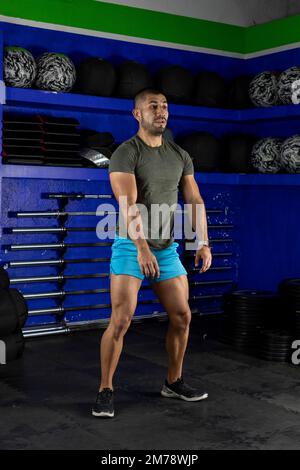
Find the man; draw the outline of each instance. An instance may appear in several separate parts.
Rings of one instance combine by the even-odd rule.
[[[145,234],[144,225],[151,221],[151,215],[143,216],[137,204],[143,204],[149,210],[155,204],[166,204],[170,207],[177,203],[178,187],[181,189],[185,203],[192,204],[192,224],[200,239],[196,250],[195,265],[202,259],[201,273],[210,268],[212,258],[208,242],[207,227],[204,203],[193,175],[193,165],[190,156],[174,142],[165,140],[162,136],[168,122],[168,107],[166,97],[155,89],[148,89],[139,93],[135,98],[135,106],[132,114],[139,124],[137,135],[120,145],[111,157],[109,166],[110,180],[113,192],[119,203],[119,222],[115,239],[112,248],[112,255],[110,267],[112,312],[109,325],[102,337],[100,350],[101,360],[101,383],[92,414],[98,417],[114,417],[113,392],[113,378],[123,346],[123,338],[129,326],[137,304],[138,292],[145,275],[150,281],[154,291],[168,314],[169,324],[166,339],[166,348],[168,355],[168,373],[161,391],[163,397],[175,397],[188,401],[197,401],[207,398],[207,393],[199,392],[185,384],[182,378],[182,366],[188,339],[191,314],[188,302],[188,286],[187,273],[180,260],[176,249],[178,245],[173,238],[174,211],[153,226],[150,234]],[[202,227],[194,227],[196,211],[200,206],[204,211]],[[169,223],[171,231],[167,238],[161,235]],[[125,225],[125,234],[121,232],[121,217]]]

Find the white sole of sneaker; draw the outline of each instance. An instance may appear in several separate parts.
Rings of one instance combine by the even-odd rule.
[[[208,394],[206,393],[205,393],[202,395],[196,397],[190,398],[184,396],[176,393],[165,386],[164,387],[161,391],[161,395],[164,397],[169,398],[179,398],[185,401],[192,402],[200,401],[205,399],[208,398]]]
[[[103,412],[97,413],[96,411],[92,410],[92,415],[96,417],[109,418],[113,418],[114,416],[114,412],[112,413],[107,412]]]

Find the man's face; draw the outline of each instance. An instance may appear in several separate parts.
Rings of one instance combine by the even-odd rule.
[[[168,118],[168,108],[167,101],[164,95],[160,94],[159,95],[149,94],[138,106],[134,111],[134,117],[138,120],[140,127],[151,135],[155,136],[162,135],[166,127]]]

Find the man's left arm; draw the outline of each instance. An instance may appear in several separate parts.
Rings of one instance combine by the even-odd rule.
[[[207,246],[203,245],[203,242],[208,242],[208,235],[206,211],[204,202],[199,190],[198,184],[195,180],[193,175],[186,175],[181,178],[180,184],[180,188],[185,203],[190,205],[190,211],[192,228],[196,232],[196,236],[198,241],[195,258],[195,266],[197,267],[201,258],[203,262],[200,272],[205,272],[210,268],[212,260],[211,249]]]

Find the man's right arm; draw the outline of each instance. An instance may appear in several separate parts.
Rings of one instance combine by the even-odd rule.
[[[136,204],[137,198],[137,192],[136,179],[134,174],[121,172],[110,172],[110,181],[113,192],[119,204],[120,215],[125,223],[126,229],[129,236],[135,245],[138,251],[138,260],[141,270],[147,277],[150,275],[159,277],[159,267],[156,258],[152,253],[145,238],[142,222],[141,214]]]

